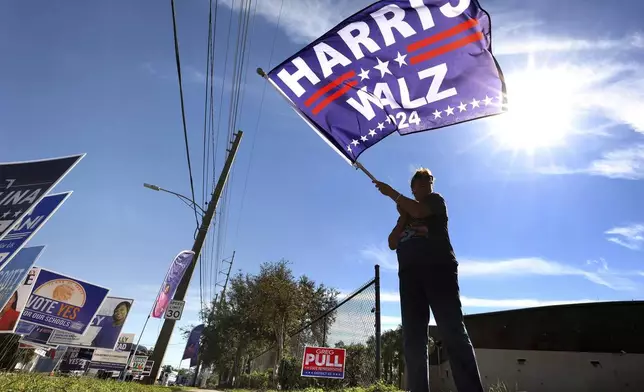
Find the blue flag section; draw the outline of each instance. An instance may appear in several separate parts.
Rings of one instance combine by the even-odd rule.
[[[201,324],[195,327],[194,327],[190,334],[186,343],[182,360],[190,359],[190,367],[197,366],[198,362],[198,358],[200,343],[201,336],[204,329],[204,324]]]
[[[270,71],[268,80],[291,101],[305,121],[345,159],[354,163],[360,154],[394,132],[403,135],[440,128],[505,112],[505,84],[501,70],[491,52],[491,31],[489,15],[481,8],[476,0],[387,0],[374,3],[345,20],[318,39]]]
[[[41,268],[20,320],[34,324],[80,335],[84,334],[109,293],[109,289],[82,281]]]
[[[29,214],[25,215],[16,225],[0,242],[0,270],[4,269],[13,257],[36,233],[49,219],[66,200],[70,196],[72,192],[57,194],[47,196],[40,201]]]
[[[178,254],[173,261],[169,269],[156,299],[154,307],[151,316],[155,318],[162,318],[170,302],[173,298],[178,286],[182,279],[184,274],[194,257],[195,253],[192,251],[185,250]]]
[[[45,160],[8,163],[0,164],[0,240],[36,205],[85,155],[77,155],[75,156]]]
[[[45,247],[43,246],[23,248],[6,266],[0,273],[0,308],[2,311],[0,314],[0,331],[10,329],[14,329],[7,327],[19,319],[17,288],[23,283],[31,269],[35,264]]]

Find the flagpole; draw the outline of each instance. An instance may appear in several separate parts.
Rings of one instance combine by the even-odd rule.
[[[275,89],[288,103],[292,108],[322,139],[348,163],[353,166],[357,169],[359,169],[373,181],[377,181],[375,177],[358,161],[352,162],[324,137],[311,121],[308,118],[293,102],[268,76],[263,70],[262,68],[257,68],[257,73],[263,78],[269,82]]]

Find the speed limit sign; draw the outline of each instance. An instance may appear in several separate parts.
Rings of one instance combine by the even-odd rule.
[[[168,306],[164,315],[164,319],[175,320],[180,320],[181,318],[185,303],[185,301],[176,300],[172,300]]]

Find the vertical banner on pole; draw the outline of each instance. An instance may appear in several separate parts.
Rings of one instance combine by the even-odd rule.
[[[173,261],[167,273],[159,293],[152,311],[152,317],[157,318],[162,318],[169,304],[172,299],[183,276],[194,258],[195,252],[186,250],[178,254]]]
[[[182,360],[190,359],[190,367],[197,366],[198,360],[199,349],[201,336],[204,329],[204,324],[201,324],[195,327],[194,327],[189,336],[183,353]]]
[[[61,181],[70,170],[83,158],[85,154],[74,156],[43,160],[7,163],[0,164],[0,240],[14,228],[17,224],[57,183]]]

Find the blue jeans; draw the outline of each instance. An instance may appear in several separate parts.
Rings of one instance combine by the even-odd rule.
[[[453,376],[458,392],[484,392],[473,347],[463,321],[457,273],[457,263],[454,259],[434,263],[433,260],[423,260],[423,263],[400,264],[399,279],[404,352],[407,369],[408,392],[429,392],[428,369],[428,327],[431,309],[434,314],[443,345],[447,351]]]

